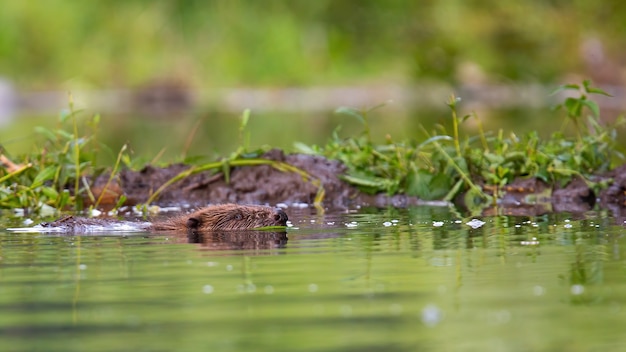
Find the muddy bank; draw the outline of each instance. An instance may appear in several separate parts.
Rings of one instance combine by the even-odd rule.
[[[288,204],[303,203],[313,203],[319,187],[303,178],[300,174],[280,171],[269,165],[234,167],[230,175],[230,181],[226,182],[223,173],[210,171],[197,173],[171,185],[162,192],[156,201],[160,205],[177,205],[183,203],[194,205],[205,205],[209,203],[268,204],[284,203]],[[338,176],[346,172],[346,167],[338,161],[326,159],[322,157],[302,154],[285,155],[282,151],[275,149],[266,153],[262,158],[287,163],[304,171],[322,184],[325,193],[323,206],[331,208],[346,208],[362,205],[384,206],[391,205],[399,207],[424,203],[415,197],[399,196],[390,197],[383,195],[369,195],[361,193],[358,189],[342,181]],[[109,191],[104,198],[104,204],[114,204],[120,195],[125,195],[128,204],[138,204],[147,201],[151,194],[169,180],[190,167],[182,164],[177,164],[164,168],[146,166],[141,171],[123,170],[109,187]],[[94,183],[95,194],[99,192],[106,183],[108,175],[101,175]]]
[[[313,203],[318,190],[317,186],[296,173],[280,171],[269,165],[234,167],[230,175],[230,182],[226,182],[221,172],[208,171],[195,174],[171,185],[162,192],[156,202],[161,205],[188,203],[192,205],[204,205],[208,203],[275,204]],[[538,179],[519,179],[497,191],[501,196],[497,209],[501,213],[532,215],[550,212],[567,212],[580,213],[593,209],[597,202],[601,208],[611,209],[618,216],[626,215],[626,164],[606,174],[594,176],[593,182],[605,182],[608,186],[596,194],[583,179],[577,178],[564,187],[551,186]],[[415,197],[400,195],[390,197],[384,194],[369,195],[342,181],[339,176],[346,171],[346,167],[338,161],[326,159],[322,157],[302,154],[285,155],[282,151],[274,149],[266,153],[262,158],[283,162],[294,166],[306,172],[322,184],[325,192],[323,206],[330,208],[348,208],[356,206],[388,206],[403,207],[427,203]],[[176,164],[165,168],[147,166],[140,171],[123,170],[109,187],[103,204],[114,204],[121,195],[125,195],[127,204],[139,204],[147,201],[151,194],[169,180],[191,166]],[[96,194],[107,181],[108,175],[102,175],[93,182]],[[460,198],[457,205],[464,206]]]

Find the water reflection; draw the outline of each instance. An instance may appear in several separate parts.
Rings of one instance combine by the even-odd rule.
[[[421,350],[542,351],[565,350],[618,350],[626,341],[620,328],[626,320],[626,285],[623,280],[625,243],[624,228],[601,212],[579,220],[570,215],[465,217],[447,208],[419,208],[401,209],[365,209],[342,213],[289,212],[294,226],[284,231],[257,231],[179,234],[154,234],[91,236],[57,236],[0,232],[0,296],[2,340],[17,350],[193,350],[198,348],[220,351],[254,350],[258,351]]]
[[[200,244],[202,249],[219,250],[265,250],[285,247],[287,243],[288,239],[286,231],[248,231],[238,231],[218,232],[214,231],[208,232],[201,232],[195,231],[188,233],[187,238],[188,243]]]

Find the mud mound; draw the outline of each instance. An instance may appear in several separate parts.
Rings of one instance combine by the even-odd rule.
[[[171,185],[162,192],[156,202],[161,205],[169,205],[185,203],[201,206],[211,203],[267,204],[288,203],[313,203],[319,188],[298,173],[281,171],[269,165],[234,167],[230,175],[230,182],[226,182],[223,173],[211,171],[197,173]],[[610,209],[617,215],[623,213],[626,206],[626,164],[606,174],[595,176],[592,181],[607,183],[607,187],[597,195],[583,179],[575,178],[565,187],[552,186],[533,178],[518,179],[498,191],[501,196],[498,206],[513,214],[523,214],[530,215],[556,211],[563,212],[581,213],[593,209],[597,201],[602,208]],[[325,191],[324,206],[330,208],[346,208],[358,205],[405,207],[411,205],[426,204],[415,197],[400,195],[390,197],[384,194],[372,195],[363,194],[356,188],[342,181],[340,177],[347,169],[338,161],[312,155],[298,154],[285,155],[281,150],[275,149],[264,154],[262,158],[287,163],[306,172],[315,179],[320,181]],[[140,171],[125,170],[120,173],[113,184],[108,186],[109,192],[104,201],[113,204],[120,195],[125,195],[129,204],[144,203],[162,184],[191,167],[187,165],[175,164],[165,168],[147,166]],[[101,175],[94,183],[95,193],[102,189],[109,175]]]
[[[226,182],[222,173],[209,171],[192,175],[167,187],[156,202],[163,205],[186,203],[194,205],[204,205],[208,203],[268,204],[285,203],[313,203],[318,190],[317,186],[305,180],[297,173],[280,171],[269,165],[236,167],[230,173],[230,182]],[[286,155],[280,150],[275,149],[266,153],[261,158],[284,162],[294,166],[306,172],[315,179],[320,181],[325,191],[324,204],[329,207],[344,208],[360,203],[360,192],[355,188],[342,181],[339,177],[347,169],[338,161],[329,160],[318,156],[299,154]],[[114,184],[108,188],[117,189],[126,196],[129,204],[135,204],[145,202],[151,194],[169,180],[191,166],[176,164],[165,168],[147,166],[139,172],[128,170],[122,171]],[[107,175],[103,175],[95,181],[96,188],[106,182]]]

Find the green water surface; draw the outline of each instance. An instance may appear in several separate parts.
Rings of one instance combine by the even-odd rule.
[[[446,208],[423,207],[407,209],[368,209],[319,215],[309,210],[287,210],[293,225],[287,232],[288,242],[235,239],[223,244],[218,237],[201,244],[189,244],[184,236],[139,234],[127,235],[114,234],[78,236],[12,233],[0,229],[0,350],[5,351],[617,351],[626,349],[626,335],[622,332],[626,319],[626,273],[624,225],[605,214],[587,214],[582,221],[566,213],[533,217],[496,217],[478,218],[486,223],[475,229],[466,224],[473,218],[463,217]]]

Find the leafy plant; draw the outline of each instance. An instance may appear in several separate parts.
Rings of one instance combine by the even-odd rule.
[[[69,108],[60,113],[58,129],[49,129],[41,127],[35,127],[35,132],[43,138],[41,145],[30,154],[23,157],[18,169],[11,171],[9,167],[0,168],[0,208],[21,208],[31,211],[39,211],[43,208],[53,211],[71,207],[77,210],[83,209],[83,198],[89,198],[93,204],[99,202],[91,192],[89,185],[90,178],[100,173],[105,169],[96,167],[96,160],[99,152],[106,147],[99,144],[95,137],[100,120],[100,115],[95,115],[83,122],[88,127],[81,135],[79,126],[80,110],[74,109],[72,97],[70,95]],[[116,169],[125,151],[124,147],[120,152],[116,165]]]
[[[501,130],[496,133],[485,133],[477,116],[457,114],[460,99],[452,95],[446,103],[452,114],[452,132],[448,132],[444,126],[437,126],[433,133],[421,128],[428,139],[419,144],[412,142],[393,142],[389,136],[385,144],[377,145],[372,142],[368,120],[368,114],[384,105],[362,110],[345,107],[337,109],[337,113],[353,117],[363,124],[363,132],[355,137],[339,138],[339,129],[335,130],[329,142],[324,147],[295,145],[300,151],[319,154],[329,158],[342,161],[348,169],[342,179],[369,193],[405,194],[417,196],[423,199],[438,199],[451,200],[464,191],[466,203],[481,203],[492,199],[487,193],[492,193],[495,198],[500,197],[500,189],[520,177],[536,177],[548,183],[565,185],[575,176],[586,178],[591,174],[608,170],[614,157],[624,157],[616,151],[616,128],[623,123],[620,119],[616,124],[605,126],[599,121],[599,109],[597,103],[588,98],[590,94],[609,95],[602,90],[592,87],[589,81],[585,81],[580,85],[563,85],[559,90],[576,90],[580,92],[579,97],[569,97],[559,106],[566,109],[566,121],[574,122],[577,138],[570,138],[561,131],[555,133],[548,139],[542,140],[536,130],[520,137],[513,133],[506,134]],[[479,136],[463,136],[460,126],[471,117],[478,119]],[[587,129],[582,128],[585,108],[592,113],[587,118]]]
[[[597,126],[599,122],[600,112],[599,106],[595,101],[589,100],[588,95],[593,94],[608,96],[612,96],[600,88],[591,87],[591,80],[584,80],[582,85],[574,84],[566,84],[559,87],[552,93],[553,95],[559,92],[572,90],[579,93],[579,97],[569,97],[565,98],[564,102],[556,106],[555,109],[566,109],[568,119],[566,121],[570,121],[574,124],[577,135],[581,140],[583,132],[581,126],[581,121],[584,117],[583,112],[584,108],[591,110],[592,114],[588,116],[588,119],[594,121]]]
[[[347,107],[337,108],[336,113],[355,118],[363,125],[363,132],[358,136],[344,139],[339,136],[339,128],[334,131],[328,144],[323,147],[305,147],[300,144],[296,146],[300,151],[319,154],[329,158],[342,161],[348,168],[348,172],[341,176],[344,180],[358,186],[363,192],[374,193],[383,191],[389,194],[404,193],[406,189],[406,176],[414,167],[416,148],[412,143],[394,143],[389,136],[386,143],[382,145],[377,145],[372,142],[368,120],[370,113],[385,105],[381,104],[367,109],[358,109]]]
[[[174,183],[197,173],[212,170],[216,172],[221,172],[226,182],[229,182],[232,167],[268,165],[282,172],[292,172],[300,175],[304,181],[309,182],[318,189],[316,196],[314,200],[314,205],[319,207],[324,198],[325,192],[320,180],[313,177],[303,170],[289,164],[279,161],[264,159],[260,157],[267,150],[263,148],[255,150],[250,150],[249,139],[250,141],[250,134],[247,127],[250,116],[250,110],[246,109],[242,114],[239,129],[239,138],[240,146],[229,157],[216,161],[192,166],[188,169],[171,178],[155,191],[148,199],[144,205],[144,208],[157,200],[163,191]]]
[[[604,125],[599,118],[599,106],[588,97],[593,94],[609,95],[585,81],[580,85],[563,85],[558,90],[573,90],[579,92],[579,96],[567,97],[558,107],[565,110],[565,121],[574,125],[576,136],[572,139],[563,130],[555,132],[547,139],[542,139],[536,131],[520,136],[500,130],[496,133],[484,132],[476,115],[462,115],[458,113],[460,99],[452,95],[447,102],[452,118],[452,131],[448,132],[444,126],[437,126],[430,132],[421,128],[427,139],[420,143],[413,141],[394,141],[389,135],[383,144],[373,143],[369,121],[372,112],[385,104],[366,109],[342,107],[336,113],[358,119],[364,130],[358,135],[346,138],[339,137],[340,128],[336,128],[326,146],[295,145],[301,151],[317,154],[343,162],[347,169],[342,179],[369,193],[405,194],[426,199],[452,200],[464,193],[466,204],[483,203],[499,196],[501,188],[520,177],[535,177],[551,184],[564,185],[576,176],[588,181],[590,175],[610,169],[614,160],[624,156],[616,150],[617,127],[625,122],[621,118],[611,125]],[[43,140],[39,147],[16,163],[3,150],[0,159],[0,208],[20,208],[38,211],[43,209],[56,210],[71,208],[81,210],[86,199],[96,208],[103,197],[92,194],[89,182],[106,170],[96,164],[97,155],[108,148],[97,141],[99,114],[84,120],[70,98],[69,109],[60,114],[58,129],[35,128]],[[155,201],[164,189],[175,182],[198,172],[214,170],[228,181],[232,167],[263,165],[269,165],[281,171],[297,173],[319,189],[315,203],[320,203],[324,196],[323,185],[304,171],[285,163],[261,158],[266,148],[250,150],[247,126],[251,113],[246,110],[242,116],[239,132],[240,146],[230,156],[214,162],[194,164],[164,184],[152,194],[147,204]],[[109,186],[121,167],[135,165],[124,146],[119,152],[103,191]],[[479,126],[479,134],[475,136],[463,135],[461,125],[470,118],[476,118]]]

